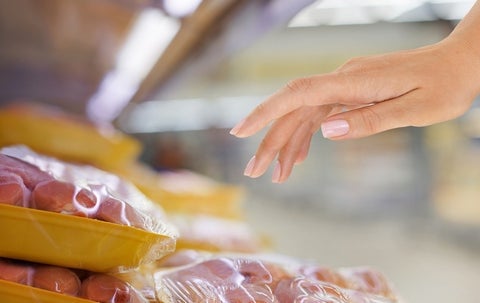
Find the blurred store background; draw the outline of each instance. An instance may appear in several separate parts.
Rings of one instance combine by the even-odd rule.
[[[408,303],[433,302],[478,302],[477,284],[480,280],[480,109],[475,105],[465,116],[453,121],[425,128],[398,129],[368,138],[345,142],[331,142],[318,135],[314,137],[308,159],[296,168],[288,181],[280,185],[271,183],[269,173],[255,181],[242,176],[244,167],[260,142],[262,134],[242,140],[230,136],[227,131],[264,98],[293,78],[331,71],[352,57],[413,48],[437,42],[447,35],[473,4],[474,0],[301,0],[297,1],[279,0],[237,1],[229,0],[158,0],[86,1],[64,0],[0,0],[0,105],[27,100],[58,106],[66,111],[87,117],[98,125],[109,124],[138,139],[143,145],[141,160],[158,171],[188,169],[218,181],[240,186],[245,189],[244,206],[249,224],[271,241],[275,252],[312,260],[331,266],[373,265],[383,271]]]

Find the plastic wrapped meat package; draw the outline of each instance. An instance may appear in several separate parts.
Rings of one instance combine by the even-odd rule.
[[[173,213],[169,213],[168,217],[178,230],[179,234],[176,244],[177,249],[195,249],[216,252],[229,252],[252,253],[263,251],[268,245],[268,241],[260,236],[244,221],[224,218],[200,214],[196,215],[191,214]]]
[[[326,303],[395,303],[399,301],[387,279],[379,272],[371,268],[366,267],[333,269],[281,256],[269,255],[209,255],[187,250],[180,250],[157,263],[159,267],[154,274],[155,286],[158,298],[163,303],[183,302],[187,303],[202,302],[213,302],[232,303],[236,302],[273,303],[319,302]]]
[[[157,171],[145,164],[137,161],[116,169],[114,172],[130,180],[149,198],[161,204],[163,209],[168,213],[199,214],[230,219],[241,219],[243,216],[243,207],[244,189],[239,186],[219,182],[208,177],[186,169],[182,169],[171,171]]]
[[[93,272],[40,264],[0,259],[0,298],[14,302],[28,302],[33,299],[37,302],[51,302],[60,303],[73,302],[83,303],[98,302],[111,303],[115,302],[130,303],[154,302],[169,303],[177,302],[188,303],[198,302],[245,303],[293,303],[306,302],[335,303],[396,303],[400,302],[388,281],[381,273],[371,268],[366,267],[333,269],[279,255],[243,254],[214,254],[202,251],[190,250],[178,250],[156,262],[143,265],[134,270],[110,274]],[[26,300],[21,300],[22,293]]]
[[[143,164],[135,163],[127,167],[119,174],[129,179],[148,197],[160,205],[165,211],[169,219],[179,231],[179,236],[177,240],[177,248],[197,249],[213,251],[256,252],[263,250],[268,246],[268,238],[262,235],[258,235],[244,219],[242,200],[243,191],[240,187],[223,184],[209,178],[187,170],[157,172]]]
[[[167,221],[161,208],[149,200],[132,185],[113,175],[90,166],[70,164],[48,157],[37,154],[23,146],[5,147],[0,150],[0,227],[2,231],[0,235],[0,256],[9,258],[102,272],[119,267],[130,268],[159,259],[175,249],[176,230]]]
[[[23,101],[15,101],[8,105],[0,108],[0,146],[25,145],[40,153],[68,161],[90,164],[109,171],[114,168],[121,167],[135,160],[141,152],[141,143],[134,138],[119,131],[110,125],[97,126],[82,116],[78,116],[56,107],[38,103]]]
[[[107,303],[145,303],[149,301],[137,290],[127,282],[120,279],[111,274],[91,272],[87,271],[62,267],[28,262],[5,259],[0,259],[0,297],[3,302],[23,302],[84,303],[98,302]]]

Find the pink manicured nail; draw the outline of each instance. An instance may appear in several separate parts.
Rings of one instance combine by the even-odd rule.
[[[277,161],[274,168],[272,178],[272,182],[275,183],[280,183],[281,171],[281,167],[280,162]]]
[[[329,138],[341,136],[347,134],[349,131],[349,125],[347,121],[345,120],[334,120],[332,121],[328,121],[321,124],[321,127],[322,133],[325,138]]]
[[[249,161],[246,166],[245,170],[244,171],[244,175],[250,177],[253,171],[255,165],[256,159],[256,158],[254,155]]]
[[[238,132],[245,123],[245,120],[243,120],[241,121],[231,129],[229,133],[232,135],[237,135]]]

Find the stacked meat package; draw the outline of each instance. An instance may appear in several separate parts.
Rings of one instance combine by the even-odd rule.
[[[367,267],[334,269],[266,252],[265,241],[253,231],[242,218],[241,205],[242,190],[234,186],[219,183],[189,171],[159,173],[138,162],[139,142],[112,129],[101,129],[57,110],[29,105],[18,105],[0,110],[0,259],[0,302],[85,302],[157,302],[288,303],[292,302],[385,303],[399,302],[387,279],[379,272]]]

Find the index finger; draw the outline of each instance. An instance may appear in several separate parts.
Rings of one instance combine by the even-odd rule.
[[[366,98],[359,98],[358,94],[359,90],[358,87],[364,85],[365,77],[358,77],[358,75],[345,75],[345,73],[332,73],[296,79],[291,81],[280,90],[269,97],[262,103],[257,106],[248,116],[234,127],[229,133],[238,137],[247,137],[254,134],[266,126],[272,121],[277,119],[303,106],[313,106],[339,104],[355,104],[358,102],[364,102]]]

